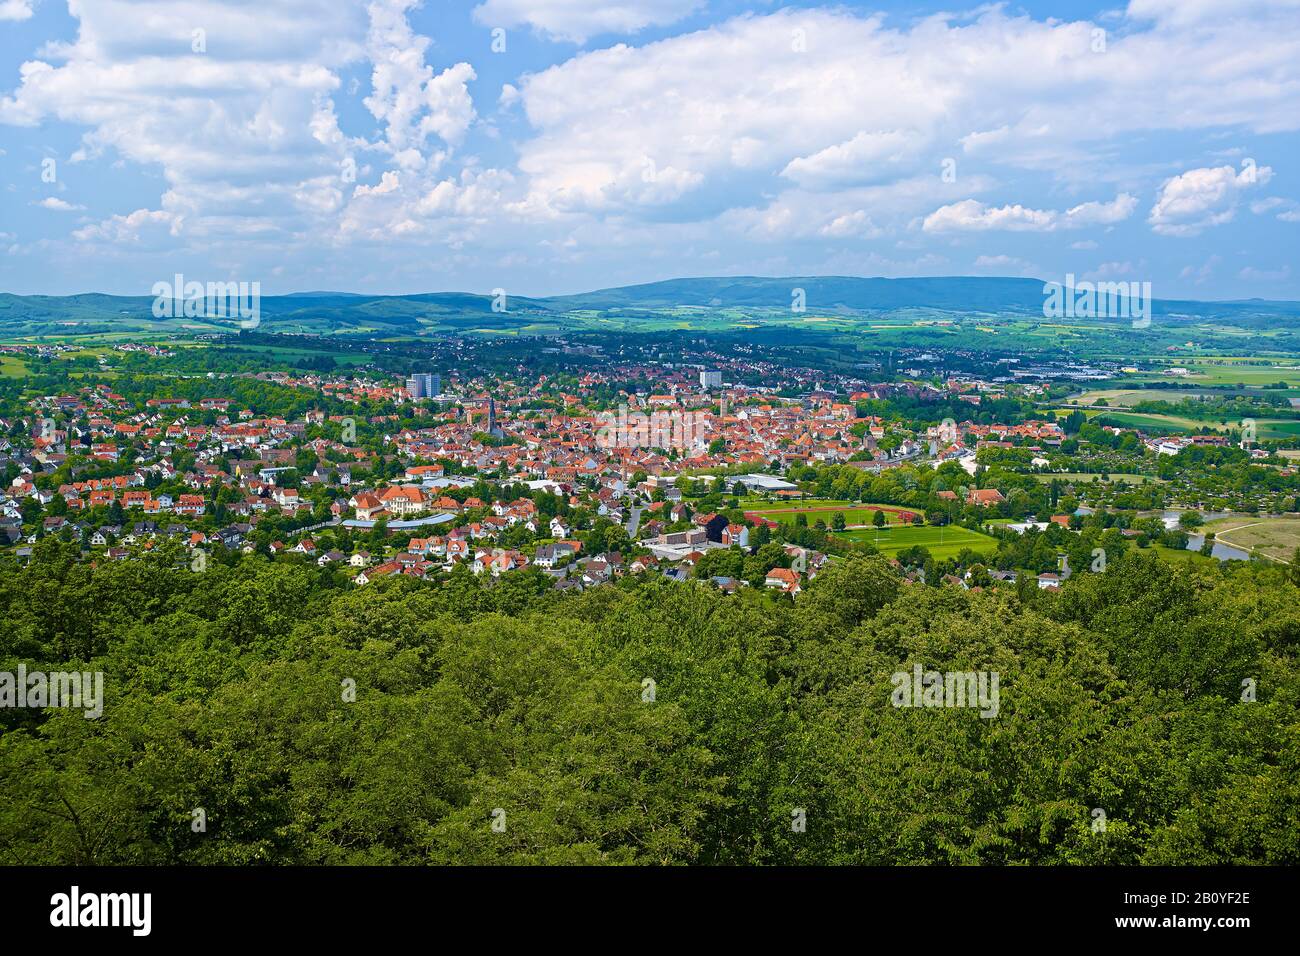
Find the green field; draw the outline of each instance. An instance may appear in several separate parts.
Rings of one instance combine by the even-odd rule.
[[[1191,565],[1219,564],[1219,559],[1202,555],[1197,551],[1182,549],[1174,549],[1160,544],[1153,544],[1149,546],[1149,550],[1155,553],[1162,559],[1176,564]]]
[[[1088,390],[1080,394],[1071,396],[1063,401],[1066,407],[1073,405],[1094,405],[1102,403],[1119,411],[1127,410],[1143,402],[1151,401],[1177,403],[1185,399],[1201,399],[1260,398],[1270,396],[1284,395],[1288,393],[1256,387],[1227,390],[1209,387],[1168,389],[1133,387],[1129,388],[1113,387]],[[1275,372],[1276,378],[1264,384],[1271,384],[1287,379],[1286,373]],[[1234,381],[1219,384],[1239,384]]]
[[[1254,518],[1246,516],[1219,519],[1206,523],[1205,528],[1214,533],[1219,542],[1279,561],[1290,562],[1296,548],[1300,546],[1300,518]]]
[[[932,527],[928,526],[900,526],[878,532],[870,529],[862,529],[835,533],[840,536],[855,541],[868,542],[876,545],[883,554],[892,556],[905,549],[919,545],[926,548],[937,561],[954,557],[965,548],[990,555],[996,550],[997,541],[992,537],[957,526]]]
[[[748,511],[780,511],[807,508],[833,508],[856,507],[859,503],[842,500],[812,498],[781,500],[773,500],[755,496],[746,496],[741,499],[741,509]]]
[[[1227,358],[1221,360],[1224,364],[1207,364],[1204,360],[1188,362],[1182,367],[1187,367],[1191,374],[1188,380],[1193,383],[1218,384],[1268,385],[1278,382],[1285,382],[1292,386],[1300,386],[1300,365],[1275,365],[1271,363],[1264,365],[1245,364],[1249,359],[1234,360]]]
[[[1239,422],[1222,423],[1212,419],[1198,419],[1175,415],[1136,413],[1119,410],[1085,409],[1081,412],[1091,421],[1104,417],[1104,423],[1153,432],[1183,432],[1199,434],[1226,433],[1231,429],[1241,427]],[[1260,440],[1285,439],[1300,436],[1300,420],[1256,417],[1257,436]],[[1073,410],[1066,407],[1056,411],[1066,413]]]
[[[16,356],[7,354],[5,355],[0,355],[0,377],[7,378],[22,378],[28,374],[28,369],[23,360]]]
[[[799,501],[768,502],[749,498],[743,501],[754,504],[742,504],[744,511],[781,523],[794,523],[796,514],[803,514],[809,525],[814,525],[819,519],[829,525],[835,514],[842,513],[849,526],[871,524],[875,511],[883,511],[889,524],[901,524],[898,511],[907,510],[894,505],[870,504],[822,499],[806,499]]]

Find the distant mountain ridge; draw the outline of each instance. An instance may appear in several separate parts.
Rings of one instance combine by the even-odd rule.
[[[500,328],[523,325],[532,320],[563,323],[565,312],[606,312],[635,324],[637,313],[677,309],[725,309],[788,312],[802,289],[802,302],[809,313],[884,313],[902,309],[934,310],[945,313],[1042,315],[1045,279],[964,276],[899,278],[836,276],[757,277],[735,276],[672,279],[566,295],[532,297],[507,295],[505,313],[493,308],[493,295],[457,291],[396,295],[320,291],[261,296],[261,320],[272,326],[337,330],[379,328],[415,330],[432,322],[448,328]],[[0,294],[0,329],[67,324],[113,325],[124,321],[155,324],[152,297],[88,293],[66,296]],[[1273,320],[1300,315],[1300,303],[1262,300],[1206,302],[1155,298],[1152,314],[1205,319]]]

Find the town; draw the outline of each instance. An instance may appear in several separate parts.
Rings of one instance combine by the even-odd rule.
[[[724,592],[753,586],[795,596],[828,562],[855,551],[882,552],[912,580],[970,588],[1017,584],[1054,589],[1065,576],[1091,567],[1093,548],[1152,547],[1166,556],[1290,559],[1201,529],[1205,521],[1253,517],[1257,523],[1295,513],[1300,482],[1284,440],[1260,441],[1250,418],[1237,427],[1186,436],[1089,421],[1074,390],[1095,385],[1093,368],[1060,382],[1060,367],[1027,374],[939,373],[936,354],[922,351],[884,381],[867,371],[831,372],[706,348],[672,361],[599,359],[601,346],[560,350],[583,360],[538,376],[450,369],[394,376],[372,366],[341,374],[274,370],[107,380],[14,400],[0,423],[0,545],[21,564],[48,538],[73,545],[88,562],[130,560],[164,551],[196,569],[243,554],[319,565],[360,587],[391,574],[425,578],[465,570],[475,575],[542,574],[555,590],[580,590],[633,574],[707,580]],[[93,370],[111,373],[114,354],[159,364],[177,350],[126,342],[95,358]],[[9,354],[58,366],[61,352],[41,346],[7,346]],[[1181,379],[1186,368],[1160,372]]]

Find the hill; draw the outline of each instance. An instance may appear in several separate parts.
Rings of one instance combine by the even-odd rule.
[[[806,315],[854,318],[923,315],[982,318],[1002,316],[1032,320],[1043,315],[1043,280],[1029,278],[981,277],[868,278],[847,276],[739,277],[680,278],[561,296],[537,297],[509,296],[502,312],[491,294],[439,292],[404,295],[372,295],[344,292],[306,292],[262,296],[260,304],[263,331],[359,334],[407,334],[475,331],[543,334],[583,329],[637,331],[671,328],[742,328],[748,319],[777,324],[803,321]],[[66,296],[0,294],[0,335],[71,335],[182,331],[230,331],[236,320],[153,317],[153,297],[88,293]],[[1156,299],[1151,312],[1168,324],[1210,323],[1250,329],[1293,327],[1300,303],[1263,301],[1207,302]],[[802,290],[806,312],[792,311],[796,290]],[[1075,319],[1075,323],[1117,324],[1117,320]]]

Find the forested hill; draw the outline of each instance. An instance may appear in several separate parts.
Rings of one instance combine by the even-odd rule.
[[[30,566],[0,568],[0,666],[103,671],[107,703],[96,721],[74,711],[0,709],[0,852],[7,864],[486,863],[1146,863],[1300,863],[1300,591],[1280,567],[1191,568],[1133,552],[1101,574],[1079,575],[1057,595],[905,585],[881,557],[856,557],[833,564],[793,601],[752,590],[728,597],[703,585],[632,579],[576,595],[555,595],[540,572],[513,573],[490,586],[465,571],[436,582],[398,578],[350,589],[316,566],[233,557],[195,573],[177,552],[91,568],[46,537]],[[993,718],[969,709],[893,707],[891,675],[917,664],[943,671],[991,671],[1000,674],[1000,707]]]
[[[677,315],[677,310],[739,310],[747,314],[774,313],[800,319],[804,313],[790,311],[799,289],[800,305],[813,314],[864,316],[919,310],[961,315],[1043,316],[1044,279],[970,276],[910,278],[799,276],[793,277],[718,277],[684,278],[550,297],[520,295],[517,291],[439,292],[405,295],[381,295],[323,291],[260,296],[258,321],[261,331],[388,331],[517,329],[551,331],[588,328],[592,314],[611,314],[637,326]],[[119,296],[94,293],[65,296],[0,294],[0,332],[11,334],[67,335],[117,331],[228,331],[239,326],[239,317],[154,316],[152,295]],[[1213,320],[1249,327],[1266,327],[1300,316],[1300,303],[1257,300],[1238,302],[1198,302],[1161,298],[1157,289],[1150,312],[1176,322]]]

